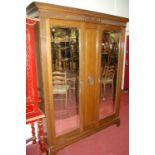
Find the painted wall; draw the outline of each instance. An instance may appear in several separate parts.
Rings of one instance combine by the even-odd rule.
[[[79,8],[87,10],[95,11],[109,14],[114,15],[125,17],[129,18],[129,0],[37,0],[35,1],[48,3],[55,4],[65,6],[73,7],[75,8]],[[26,128],[27,129],[26,138],[31,136],[31,132],[29,124]],[[32,2],[34,2],[31,0],[25,0],[25,8]],[[127,23],[126,33],[129,33],[129,26]],[[123,89],[124,77],[124,70],[123,72],[123,80],[122,87]],[[124,59],[125,61],[125,56]]]

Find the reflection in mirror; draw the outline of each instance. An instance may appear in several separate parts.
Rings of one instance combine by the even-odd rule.
[[[104,31],[102,34],[102,41],[101,62],[100,81],[100,109],[99,118],[102,119],[111,114],[113,114],[114,110],[114,103],[115,97],[116,83],[117,67],[118,61],[119,45],[120,33],[118,32]]]
[[[52,63],[52,80],[53,86],[52,88],[54,105],[55,119],[56,136],[58,136],[72,131],[78,128],[79,128],[79,87],[78,83],[79,75],[79,32],[77,28],[72,28],[56,26],[51,28],[51,41]]]

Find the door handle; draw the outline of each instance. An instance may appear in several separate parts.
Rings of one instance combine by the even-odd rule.
[[[90,75],[89,73],[88,77],[88,81],[89,85],[93,85],[94,83],[94,79],[91,73]]]

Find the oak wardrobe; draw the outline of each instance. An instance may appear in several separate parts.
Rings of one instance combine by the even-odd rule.
[[[79,9],[37,2],[33,2],[26,8],[27,16],[30,18],[38,18],[39,22],[35,27],[35,52],[37,73],[38,89],[39,96],[42,100],[40,108],[43,110],[46,117],[45,125],[46,135],[46,144],[49,154],[55,154],[60,149],[72,143],[98,131],[113,124],[120,125],[119,111],[120,105],[121,84],[122,78],[123,56],[125,40],[125,29],[128,19],[111,15]]]

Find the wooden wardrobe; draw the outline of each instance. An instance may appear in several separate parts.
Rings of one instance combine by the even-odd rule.
[[[128,18],[119,17],[85,10],[37,2],[33,2],[26,8],[27,16],[30,18],[38,18],[39,22],[35,27],[35,51],[38,85],[38,90],[39,96],[42,100],[40,108],[44,111],[46,118],[45,126],[46,136],[46,144],[48,152],[51,155],[55,154],[60,149],[66,146],[113,124],[120,125],[119,111],[120,107],[121,84],[122,80],[123,55],[124,51],[125,29]],[[64,83],[60,84],[63,79],[60,75],[64,75]],[[54,77],[56,71],[57,76]]]

